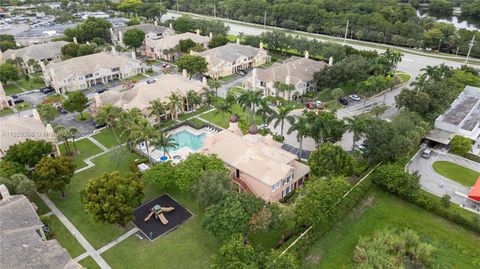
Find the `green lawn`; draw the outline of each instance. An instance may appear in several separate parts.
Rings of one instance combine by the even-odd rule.
[[[28,91],[36,89],[38,89],[45,86],[45,85],[42,80],[42,82],[36,81],[33,78],[29,80],[28,81],[23,78],[20,80],[15,82],[19,85],[19,86],[24,88],[24,89]]]
[[[212,108],[208,106],[204,106],[204,107],[198,109],[192,112],[184,113],[180,115],[178,119],[182,121],[186,120],[187,119],[192,117],[209,110],[209,109],[213,109]]]
[[[480,260],[479,236],[427,211],[410,204],[398,198],[380,190],[373,190],[368,196],[350,215],[314,244],[308,252],[303,263],[303,268],[353,268],[352,255],[353,251],[360,237],[373,235],[373,233],[386,227],[396,227],[412,229],[424,240],[435,248],[432,256],[433,262],[429,268],[478,268]]]
[[[229,91],[230,92],[234,94],[240,94],[245,91],[245,89],[241,87],[237,86],[230,88]]]
[[[398,72],[397,70],[396,76],[400,77],[401,79],[401,83],[408,82],[406,81],[410,80],[411,76],[409,74],[402,72]]]
[[[142,80],[148,77],[146,76],[145,75],[140,73],[141,74],[138,74],[134,76],[129,77],[126,79],[124,80]]]
[[[115,137],[111,128],[106,128],[93,136],[91,136],[107,148],[111,148],[119,145]],[[122,134],[122,132],[118,130],[116,130],[116,134],[121,144],[126,143],[127,139],[126,135]]]
[[[228,113],[224,115],[221,114],[216,111],[212,111],[208,113],[201,116],[201,118],[202,118],[215,124],[223,128],[228,128],[229,124],[229,119],[230,115]],[[251,113],[247,114],[238,104],[234,104],[232,107],[232,112],[238,116],[240,124],[246,126],[246,121],[250,122],[251,118]],[[262,120],[260,116],[255,116],[255,121],[257,125],[262,124]]]
[[[0,110],[0,117],[5,116],[12,114],[13,114],[13,111],[9,108],[5,108],[7,109]]]
[[[470,169],[456,164],[451,162],[443,161],[435,161],[432,166],[435,171],[440,174],[452,180],[462,184],[466,186],[473,186],[478,178],[480,177],[480,172],[475,171]]]
[[[188,194],[182,194],[175,190],[163,190],[159,189],[153,185],[148,185],[145,189],[146,194],[145,201],[149,200],[166,192],[173,198],[184,206],[195,215],[173,231],[152,241],[147,239],[139,240],[136,236],[132,236],[106,252],[102,255],[112,268],[153,268],[151,267],[165,268],[169,267],[176,268],[209,268],[210,256],[216,253],[220,245],[220,241],[203,229],[201,225],[201,220],[203,216],[203,212]]]
[[[117,225],[97,223],[94,223],[93,219],[84,211],[80,196],[80,192],[85,188],[89,180],[106,172],[110,172],[118,169],[123,174],[128,173],[131,162],[139,156],[132,153],[126,148],[122,148],[98,157],[91,161],[97,165],[80,173],[75,174],[70,183],[66,188],[67,198],[61,199],[58,192],[51,192],[47,195],[87,239],[93,246],[97,249],[110,242],[127,231],[132,227],[122,228]]]
[[[87,166],[87,165],[83,160],[89,157],[102,152],[102,150],[89,140],[85,138],[84,139],[76,140],[75,143],[78,153],[78,154],[74,156],[74,161],[73,161],[76,166],[76,170],[77,169]],[[59,147],[62,154],[65,154],[65,149],[64,144],[60,144]],[[71,150],[74,150],[74,145],[70,140],[69,144]]]
[[[16,104],[16,106],[15,106],[18,111],[21,111],[26,110],[31,108],[31,104],[27,102],[23,102],[23,103]]]
[[[7,96],[15,94],[22,93],[23,91],[23,90],[19,88],[19,87],[12,83],[13,84],[7,84],[4,88],[5,91]]]
[[[88,256],[88,257],[84,259],[79,262],[80,265],[87,269],[100,269],[100,268],[97,263],[96,263],[92,257]]]
[[[75,238],[55,215],[53,215],[48,217],[49,221],[49,225],[52,230],[54,234],[53,238],[57,240],[63,248],[67,249],[67,250],[72,258],[74,258],[84,253],[85,251]]]
[[[30,202],[32,202],[38,207],[38,211],[37,212],[40,216],[47,213],[51,211],[50,209],[43,201],[38,195],[35,191],[34,193],[30,194],[28,198]]]

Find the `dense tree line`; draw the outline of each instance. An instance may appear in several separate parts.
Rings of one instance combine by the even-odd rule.
[[[452,24],[436,22],[430,17],[417,17],[415,8],[409,4],[405,4],[395,0],[363,0],[359,1],[347,0],[303,1],[299,0],[287,1],[273,1],[251,0],[242,1],[225,0],[216,2],[216,15],[223,17],[260,24],[264,23],[265,11],[267,25],[276,26],[290,29],[331,35],[341,37],[345,36],[345,27],[349,20],[348,38],[405,46],[437,49],[440,43],[441,50],[446,52],[455,53],[458,47],[458,53],[465,55],[468,50],[468,42],[475,33],[480,39],[480,31],[456,30]],[[192,1],[184,0],[178,0],[178,6],[180,10],[203,14],[212,15],[214,2],[207,0]],[[453,7],[450,1],[440,0],[435,0],[431,6],[432,11],[446,12],[450,14]],[[478,1],[464,1],[463,8],[467,15],[479,16],[479,5]],[[480,57],[480,45],[477,43],[472,50],[472,55]],[[177,9],[177,1],[170,0],[166,2],[167,8]]]

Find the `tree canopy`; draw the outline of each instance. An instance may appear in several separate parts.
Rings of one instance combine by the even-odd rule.
[[[15,174],[8,177],[0,177],[0,184],[5,184],[7,188],[11,194],[22,194],[27,196],[32,193],[35,189],[35,184],[33,181],[23,174]]]
[[[66,195],[64,192],[66,185],[70,183],[70,181],[73,176],[75,170],[75,166],[72,161],[70,157],[61,156],[56,158],[47,157],[43,157],[35,166],[33,177],[38,191],[44,193],[48,192],[49,190],[60,191],[62,198]]]
[[[68,99],[66,99],[63,103],[64,108],[69,111],[72,112],[79,112],[82,118],[83,118],[83,112],[87,105],[88,101],[88,99],[83,92],[84,91],[75,91],[77,92],[69,93],[68,95]]]
[[[126,31],[123,37],[123,41],[128,47],[132,48],[137,49],[141,46],[142,46],[145,38],[145,34],[146,33],[141,30],[136,28],[133,28]]]
[[[23,165],[27,165],[33,167],[45,156],[46,156],[52,152],[52,144],[43,140],[33,140],[27,139],[26,141],[12,145],[10,146],[5,155],[4,160],[18,163]]]
[[[205,208],[218,202],[219,201],[232,190],[232,186],[231,179],[224,171],[220,172],[214,171],[210,172],[208,171],[203,173],[197,180],[192,187],[191,193],[196,196],[197,202],[201,207]]]
[[[310,167],[312,176],[319,177],[345,176],[349,176],[353,174],[354,169],[355,165],[355,161],[353,157],[343,150],[340,146],[329,143],[325,143],[320,146],[318,150],[313,151],[309,158],[308,163]]]
[[[190,80],[193,76],[197,75],[201,75],[208,71],[207,64],[204,58],[200,56],[192,55],[183,55],[176,63],[180,72],[185,69],[190,75]]]
[[[0,81],[4,84],[6,85],[8,81],[15,81],[19,79],[19,75],[21,72],[19,68],[17,66],[10,63],[5,63],[0,65]]]

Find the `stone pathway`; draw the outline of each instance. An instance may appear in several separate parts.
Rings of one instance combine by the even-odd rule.
[[[104,151],[108,151],[108,148],[107,148],[102,144],[95,139],[91,136],[87,136],[89,137],[85,137],[97,146]]]
[[[130,230],[113,241],[104,246],[98,250],[98,254],[99,252],[100,254],[105,252],[116,245],[129,237],[139,231],[140,230],[136,227],[135,227]]]
[[[39,194],[40,198],[44,201],[47,206],[51,209],[53,214],[58,217],[58,218],[72,235],[75,237],[80,244],[86,251],[87,254],[93,258],[98,265],[103,269],[111,269],[107,262],[101,257],[99,252],[94,249],[94,248],[80,232],[68,219],[55,205],[45,194]]]

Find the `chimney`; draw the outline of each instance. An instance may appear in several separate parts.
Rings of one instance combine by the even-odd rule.
[[[118,41],[123,44],[123,34],[120,30],[118,34],[118,38],[119,40]]]
[[[213,38],[213,35],[211,31],[209,34],[209,37],[210,39]]]
[[[2,198],[2,200],[9,200],[10,196],[10,194],[7,188],[4,184],[1,184],[0,187],[0,194]]]
[[[172,29],[173,29],[173,27],[172,23],[169,23],[169,28]]]
[[[182,75],[184,78],[188,78],[188,74],[186,69],[183,69],[182,71]]]
[[[243,135],[243,134],[241,130],[238,125],[238,119],[236,115],[232,114],[229,119],[229,125],[228,130],[238,135]]]
[[[199,35],[200,35],[200,29],[196,29],[196,34]]]
[[[136,58],[136,56],[135,51],[132,51],[131,54],[131,58],[135,60]]]
[[[240,40],[237,36],[236,40],[236,44],[240,44]]]
[[[111,49],[111,53],[113,56],[117,56],[117,54],[115,46],[112,46]]]
[[[46,126],[46,130],[48,139],[48,141],[56,141],[56,137],[55,133],[51,124],[47,124]]]
[[[155,27],[156,26],[158,26],[158,23],[156,19],[154,22]]]
[[[304,56],[306,59],[309,59],[309,53],[306,49]]]
[[[259,47],[261,49],[265,48],[264,47],[264,46],[263,42],[260,42]]]
[[[78,44],[77,37],[73,37],[73,42],[76,44]]]
[[[288,84],[286,85],[290,84],[291,80],[291,79],[290,75],[287,75],[285,80],[285,84]]]
[[[330,57],[329,60],[328,64],[331,66],[332,64],[333,66],[333,57]]]
[[[256,85],[257,75],[257,70],[255,67],[252,71],[252,77],[251,84],[252,82],[252,86],[254,89]]]
[[[205,77],[206,76],[202,77],[202,82],[203,86],[206,86],[204,87],[208,86],[207,78]]]
[[[35,109],[32,110],[33,119],[39,122],[41,122],[41,119],[39,114],[37,110]]]

